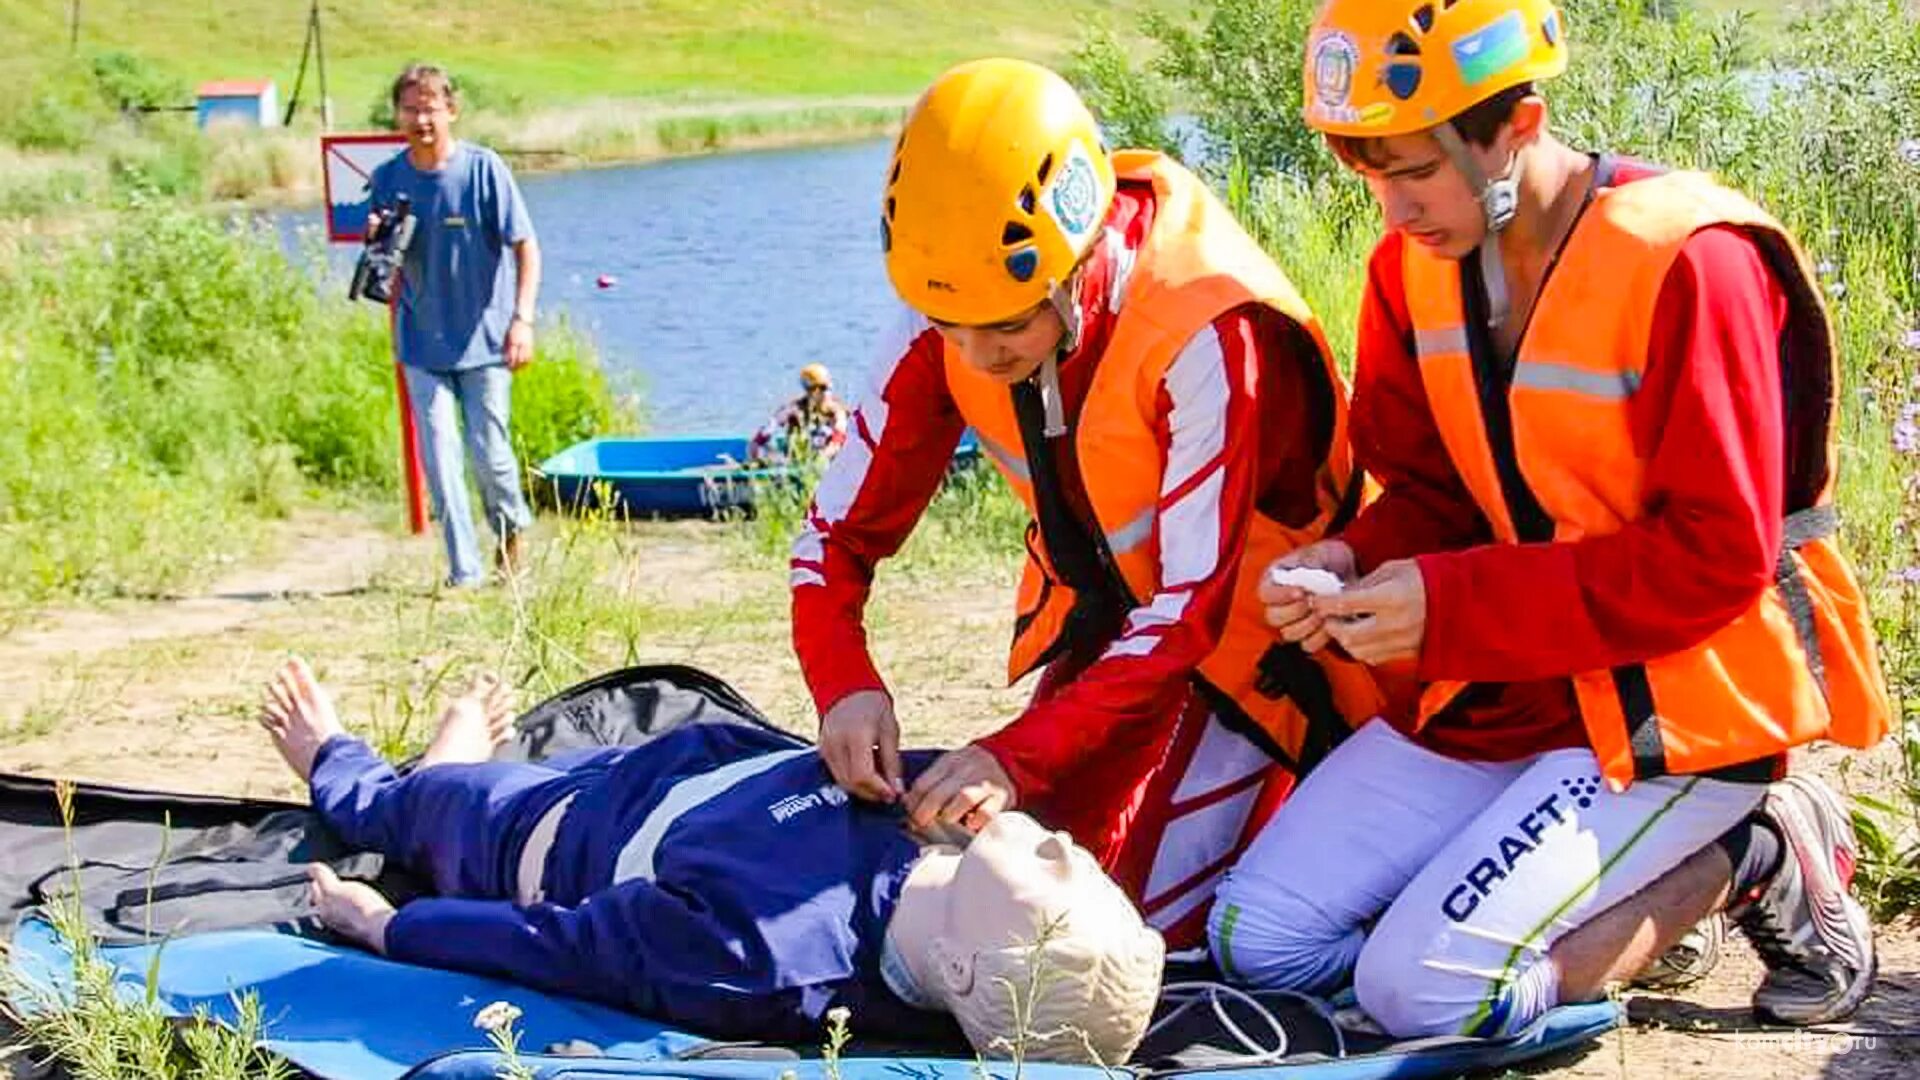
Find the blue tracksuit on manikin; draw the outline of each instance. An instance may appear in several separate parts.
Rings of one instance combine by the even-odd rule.
[[[905,1039],[947,1039],[956,1031],[947,1015],[914,1009],[889,991],[879,971],[884,932],[921,844],[906,833],[899,810],[849,799],[834,783],[817,753],[773,732],[745,725],[703,723],[671,731],[642,746],[577,752],[539,764],[440,765],[400,777],[360,739],[338,735],[320,748],[311,779],[313,806],[350,845],[379,852],[431,881],[438,896],[405,904],[387,926],[386,953],[395,960],[500,977],[541,990],[596,999],[722,1038],[816,1041],[829,1008],[847,1006],[861,1035]],[[545,866],[542,902],[520,907],[513,900],[521,848],[541,816],[571,795]],[[909,779],[931,762],[931,753],[907,754]]]

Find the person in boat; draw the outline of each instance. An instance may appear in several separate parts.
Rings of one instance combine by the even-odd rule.
[[[901,813],[845,797],[815,752],[762,727],[717,722],[676,728],[641,746],[581,750],[539,764],[490,761],[511,730],[507,693],[487,675],[447,706],[419,766],[403,777],[342,726],[329,695],[297,657],[271,679],[260,718],[291,770],[310,785],[312,807],[348,845],[379,853],[430,883],[435,895],[395,906],[370,885],[340,879],[323,864],[310,869],[318,917],[343,938],[395,960],[503,978],[539,990],[599,1000],[721,1038],[816,1042],[832,1009],[847,1008],[861,1038],[951,1041],[956,1026],[982,1055],[1003,1056],[995,1040],[1021,1030],[1040,1033],[1026,1051],[1034,1059],[1123,1063],[1142,1036],[1158,996],[1164,943],[1084,850],[1021,814],[1003,815],[959,847],[927,841],[907,829]],[[1044,973],[1034,998],[1011,1002],[1005,980],[1025,989],[1034,970]],[[930,765],[934,753],[905,755],[910,776]]]
[[[1345,388],[1318,322],[1292,284],[1196,176],[1168,157],[1148,151],[1109,152],[1087,107],[1060,75],[1028,62],[989,58],[941,74],[911,111],[885,170],[878,234],[899,308],[853,418],[854,435],[823,476],[791,559],[793,645],[820,715],[820,748],[837,782],[862,799],[903,804],[914,823],[977,826],[1016,806],[1069,832],[1104,862],[1176,948],[1200,945],[1212,889],[1244,840],[1338,729],[1376,714],[1383,699],[1365,667],[1324,653],[1318,662],[1271,640],[1250,576],[1280,554],[1326,535],[1359,495],[1344,447]],[[1008,677],[1046,669],[1026,710],[1002,728],[910,775],[898,751],[900,719],[869,652],[862,613],[877,568],[913,531],[968,426],[1030,515]]]
[[[831,460],[845,443],[849,428],[849,408],[833,392],[830,372],[824,364],[814,363],[802,368],[800,374],[801,395],[783,405],[752,438],[749,445],[749,464],[756,465]]]
[[[1306,119],[1377,197],[1388,230],[1373,254],[1360,322],[1352,428],[1359,461],[1385,488],[1343,534],[1284,556],[1277,568],[1325,570],[1345,584],[1328,595],[1268,583],[1269,615],[1284,639],[1382,664],[1415,664],[1426,685],[1409,724],[1371,723],[1331,753],[1234,868],[1213,917],[1212,946],[1223,969],[1250,985],[1320,992],[1352,978],[1361,1006],[1396,1036],[1497,1034],[1522,1028],[1558,1002],[1597,1000],[1711,912],[1726,911],[1767,964],[1752,1005],[1767,1020],[1805,1026],[1844,1018],[1867,996],[1876,969],[1869,917],[1849,891],[1858,846],[1841,800],[1814,777],[1785,774],[1788,751],[1822,738],[1865,749],[1888,730],[1889,707],[1862,596],[1834,533],[1836,350],[1821,291],[1797,242],[1757,204],[1706,176],[1573,149],[1554,136],[1539,82],[1566,69],[1568,28],[1551,0],[1331,0],[1308,35]]]

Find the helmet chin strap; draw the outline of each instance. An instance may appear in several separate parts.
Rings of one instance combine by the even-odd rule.
[[[1506,176],[1490,180],[1476,161],[1466,143],[1450,122],[1433,129],[1435,137],[1456,168],[1462,173],[1482,207],[1487,233],[1480,246],[1480,264],[1489,308],[1488,326],[1496,330],[1504,326],[1511,313],[1511,302],[1499,240],[1502,233],[1516,217],[1519,209],[1519,188],[1524,174],[1525,154],[1516,151]]]
[[[1083,319],[1078,297],[1081,275],[1077,268],[1064,283],[1053,285],[1049,290],[1048,300],[1061,320],[1064,330],[1060,345],[1044,361],[1037,375],[1044,416],[1043,436],[1049,439],[1064,437],[1067,433],[1058,369],[1060,358],[1071,354],[1078,347],[1083,329]]]

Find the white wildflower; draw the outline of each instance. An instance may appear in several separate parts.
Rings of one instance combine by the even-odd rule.
[[[828,1010],[825,1015],[828,1023],[835,1026],[844,1026],[850,1021],[851,1015],[850,1008],[843,1006],[837,1006]]]
[[[477,1013],[473,1021],[474,1028],[488,1032],[497,1032],[507,1029],[523,1015],[522,1009],[505,1000],[491,1003]]]

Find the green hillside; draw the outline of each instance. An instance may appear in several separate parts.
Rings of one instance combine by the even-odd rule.
[[[360,115],[402,60],[432,56],[476,75],[502,96],[542,104],[592,97],[765,97],[907,94],[950,61],[1000,52],[1039,58],[1059,57],[1080,38],[1092,18],[1131,28],[1154,0],[889,0],[754,0],[750,4],[677,0],[462,0],[434,5],[401,5],[370,0],[330,0],[322,5],[332,96],[343,117]],[[214,78],[273,77],[286,95],[297,71],[308,5],[304,0],[83,1],[79,54],[129,51],[185,83]],[[0,0],[0,99],[20,96],[68,55],[70,3],[65,0]]]

